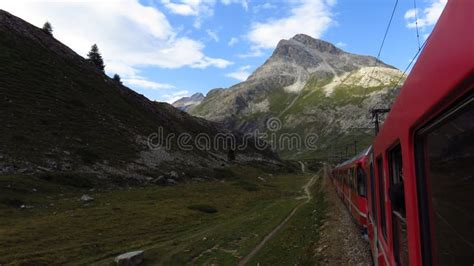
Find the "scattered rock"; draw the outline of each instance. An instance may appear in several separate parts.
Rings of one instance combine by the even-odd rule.
[[[41,171],[47,172],[51,172],[52,170],[52,169],[40,166],[38,166],[37,169]]]
[[[178,178],[179,176],[177,172],[175,171],[171,171],[169,174],[170,177],[174,178]]]
[[[173,179],[169,178],[165,180],[167,181],[166,182],[169,184],[174,184],[172,185],[177,184],[177,181]]]
[[[266,180],[260,176],[258,176],[257,179],[262,180],[260,181],[266,182]]]
[[[94,198],[86,194],[83,194],[80,199],[80,201],[86,202],[90,202],[94,200]]]
[[[160,176],[156,178],[151,181],[154,184],[162,185],[166,183],[166,178],[165,180],[164,176]]]
[[[115,262],[120,266],[132,266],[139,265],[143,262],[144,256],[144,251],[140,250],[138,251],[134,251],[126,253],[120,255],[115,258]]]
[[[22,209],[29,209],[34,208],[34,206],[28,205],[24,205],[24,204],[19,207]]]

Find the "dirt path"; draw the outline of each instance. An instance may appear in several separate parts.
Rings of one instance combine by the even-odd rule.
[[[260,251],[265,245],[279,230],[283,228],[286,223],[292,218],[299,208],[310,201],[312,197],[310,190],[311,186],[317,181],[318,175],[314,175],[303,187],[305,194],[306,201],[303,202],[297,205],[286,218],[267,235],[264,238],[255,248],[253,248],[251,252],[243,258],[241,260],[238,265],[240,266],[244,265]],[[301,161],[300,163],[302,167],[302,171],[304,172],[304,165]]]
[[[369,248],[369,243],[363,239],[359,230],[353,221],[345,206],[337,196],[333,186],[327,178],[323,178],[322,186],[329,204],[328,218],[321,228],[321,238],[316,249],[316,253],[322,257],[324,264],[333,265],[371,265],[372,261]]]

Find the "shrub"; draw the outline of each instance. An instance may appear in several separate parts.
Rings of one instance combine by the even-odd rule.
[[[212,206],[205,204],[194,204],[196,205],[192,205],[188,206],[188,209],[195,210],[205,213],[214,213],[218,212],[218,210]]]
[[[53,30],[51,24],[48,22],[47,22],[43,25],[42,29],[44,32],[50,35],[52,35]]]

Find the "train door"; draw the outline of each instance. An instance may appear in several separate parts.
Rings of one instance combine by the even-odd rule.
[[[376,266],[378,265],[378,258],[377,260],[378,252],[378,245],[377,216],[376,199],[375,178],[374,167],[373,154],[370,154],[369,159],[369,176],[368,197],[368,221],[370,226],[373,226],[369,232],[369,238],[371,242],[372,249],[372,257]]]
[[[395,261],[398,265],[408,265],[408,242],[407,237],[406,216],[405,201],[404,182],[401,147],[398,145],[389,152],[389,170],[390,186],[389,193],[391,211],[392,240],[394,257]]]
[[[382,156],[379,156],[376,161],[377,173],[378,202],[379,210],[378,208],[379,219],[378,224],[381,225],[377,228],[380,229],[378,233],[378,248],[381,249],[383,258],[381,258],[381,262],[388,264],[388,256],[387,233],[387,226],[386,205],[385,196],[386,184],[384,172],[383,167],[383,160]]]
[[[474,261],[474,213],[473,209],[474,197],[474,91],[471,86],[471,93],[460,102],[417,133],[415,141],[417,189],[419,206],[420,231],[421,231],[423,265],[472,265]]]
[[[357,197],[356,195],[357,201],[357,206],[359,210],[358,217],[359,215],[359,220],[361,224],[364,228],[364,234],[366,234],[367,220],[367,180],[366,172],[364,171],[362,163],[358,163],[357,166],[354,171],[355,176],[355,189],[357,192]]]

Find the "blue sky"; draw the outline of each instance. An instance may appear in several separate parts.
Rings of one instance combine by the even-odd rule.
[[[348,52],[376,56],[395,0],[290,0],[286,1],[242,0],[109,0],[101,1],[83,0],[67,1],[14,0],[0,2],[0,8],[20,17],[37,26],[41,26],[47,20],[52,23],[55,37],[85,57],[91,45],[96,42],[104,57],[108,75],[119,73],[126,85],[153,100],[169,101],[198,92],[206,94],[210,89],[228,87],[243,80],[269,57],[279,39],[288,39],[298,33],[304,33],[333,43]],[[418,48],[414,19],[413,1],[399,1],[391,28],[381,55],[383,61],[403,70]],[[417,0],[417,13],[421,42],[428,36],[447,0]]]

